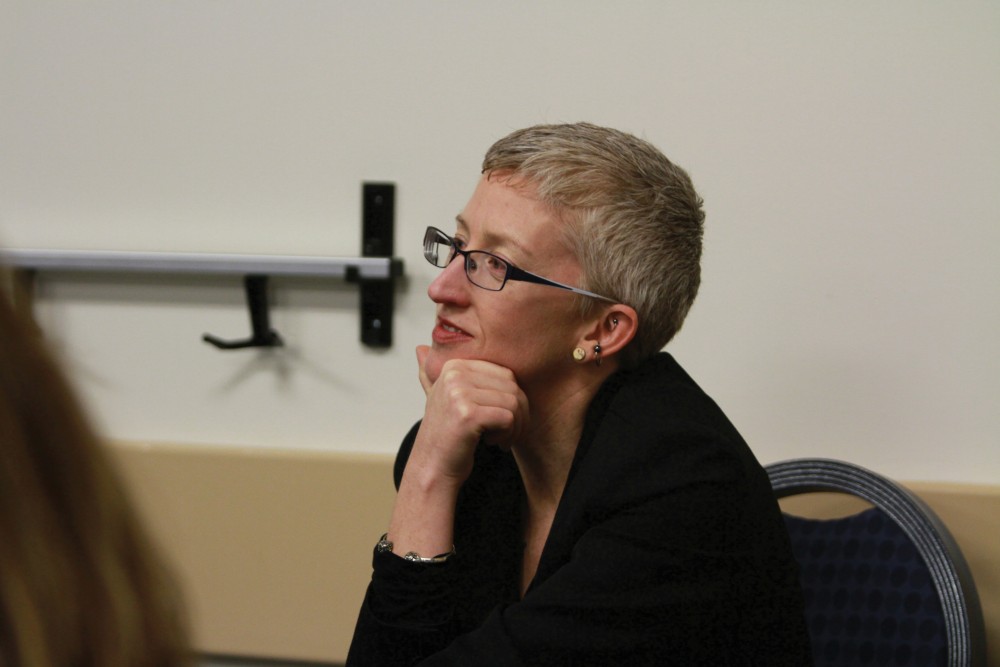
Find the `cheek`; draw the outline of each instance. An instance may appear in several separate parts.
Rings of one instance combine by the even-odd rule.
[[[574,322],[574,312],[558,305],[547,304],[535,310],[523,311],[506,320],[506,330],[492,341],[495,353],[503,354],[511,363],[532,368],[540,364],[545,365],[563,357],[570,358],[576,342]]]

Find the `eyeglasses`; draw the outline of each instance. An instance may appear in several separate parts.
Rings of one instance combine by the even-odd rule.
[[[446,268],[458,254],[464,257],[466,277],[475,286],[492,291],[501,291],[508,280],[522,281],[560,288],[574,293],[618,304],[617,300],[554,281],[520,269],[509,262],[487,251],[475,250],[464,250],[458,247],[454,239],[437,228],[427,227],[423,244],[425,258],[433,265],[439,268]]]

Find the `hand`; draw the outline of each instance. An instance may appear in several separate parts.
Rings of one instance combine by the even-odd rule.
[[[417,352],[420,382],[427,396],[424,418],[416,439],[411,460],[415,455],[432,475],[439,475],[459,486],[471,472],[475,448],[482,436],[488,443],[508,448],[515,442],[527,420],[528,402],[512,371],[502,366],[486,361],[467,359],[452,359],[445,362],[436,381],[430,381],[426,369],[426,361],[431,348],[419,345]]]

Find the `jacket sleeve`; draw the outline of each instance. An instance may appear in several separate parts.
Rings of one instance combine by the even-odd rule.
[[[453,605],[451,593],[452,564],[448,562],[437,564],[410,563],[391,553],[379,553],[373,549],[372,577],[363,600],[346,662],[347,666],[411,665],[446,646],[452,638],[447,632]],[[419,426],[419,421],[405,437],[398,451],[394,467],[394,482],[397,490]]]
[[[445,648],[462,632],[456,619],[458,609],[470,593],[470,586],[476,587],[472,594],[486,600],[494,599],[477,571],[470,580],[470,567],[496,567],[488,558],[478,559],[466,552],[470,537],[466,535],[466,542],[458,548],[456,556],[438,564],[410,563],[391,553],[374,553],[372,577],[360,610],[347,660],[348,666],[413,665]],[[459,502],[465,506],[473,506],[492,515],[503,514],[503,507],[497,508],[494,502],[512,494],[516,469],[510,464],[501,472],[496,468],[496,449],[480,446],[474,471],[464,488]],[[402,441],[394,468],[395,485],[398,489],[419,426],[419,422]],[[507,533],[501,535],[494,524],[487,528],[493,545],[506,544],[513,524],[507,524]],[[507,478],[505,493],[496,493],[495,481]],[[489,545],[477,544],[483,551],[496,551]],[[475,526],[463,526],[480,532],[477,521]],[[483,486],[483,480],[489,480],[489,486]],[[518,664],[515,660],[505,664]]]
[[[449,563],[431,564],[410,563],[390,553],[375,553],[373,560],[373,575],[361,608],[346,663],[349,666],[414,665],[424,656],[432,654],[444,648],[453,638],[448,631],[453,604],[450,584]]]

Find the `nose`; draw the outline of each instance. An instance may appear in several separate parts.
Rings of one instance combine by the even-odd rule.
[[[458,305],[468,304],[469,292],[472,285],[468,280],[465,271],[465,258],[460,255],[456,256],[439,274],[432,282],[428,288],[428,295],[434,303],[448,303]]]

